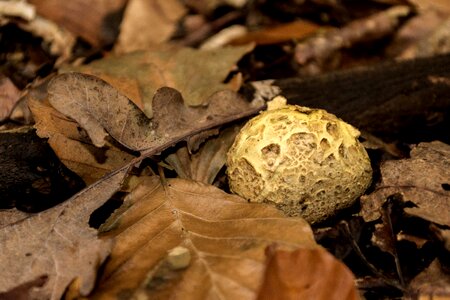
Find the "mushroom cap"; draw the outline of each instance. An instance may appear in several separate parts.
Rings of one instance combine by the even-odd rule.
[[[333,215],[339,210],[350,206],[370,185],[372,174],[371,164],[366,151],[358,140],[359,130],[324,110],[291,105],[285,105],[279,108],[263,112],[249,121],[240,131],[227,155],[227,173],[231,190],[235,193],[252,202],[264,202],[274,204],[289,216],[301,216],[311,223],[319,222]]]

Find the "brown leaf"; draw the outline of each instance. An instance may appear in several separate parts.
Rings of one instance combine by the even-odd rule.
[[[37,287],[37,288],[41,287],[45,284],[47,280],[47,276],[43,275],[41,276],[28,282],[22,284],[4,293],[0,292],[0,299],[9,300],[7,299],[14,300],[26,300],[30,299],[29,295],[30,295],[32,289]]]
[[[180,178],[189,179],[203,183],[212,184],[218,173],[225,164],[226,162],[226,155],[234,140],[239,130],[238,126],[233,126],[226,129],[217,137],[209,140],[202,146],[198,152],[191,154],[190,155],[187,146],[181,148],[175,153],[168,156],[166,160],[175,170]]]
[[[89,227],[88,223],[91,213],[110,198],[119,187],[129,168],[123,168],[77,194],[67,201],[53,208],[0,228],[0,264],[3,268],[3,272],[0,278],[0,292],[5,292],[17,286],[34,280],[38,277],[46,275],[49,280],[40,288],[31,289],[27,299],[60,299],[67,285],[76,278],[81,279],[80,292],[82,296],[89,293],[94,285],[98,266],[102,263],[109,253],[111,246],[111,241],[106,239],[98,239],[96,230]]]
[[[430,266],[419,274],[411,281],[410,286],[413,292],[417,293],[419,295],[419,299],[450,299],[450,275],[444,270],[442,266],[436,258],[430,265]]]
[[[251,204],[236,195],[227,194],[214,187],[191,181],[179,179],[170,179],[163,185],[158,177],[149,177],[126,198],[123,207],[101,227],[107,237],[114,237],[116,242],[98,288],[92,297],[102,299],[114,299],[126,293],[130,298],[135,291],[145,292],[149,299],[203,299],[210,298],[233,299],[254,299],[262,279],[264,264],[264,248],[273,242],[291,248],[300,247],[316,247],[309,225],[304,220],[297,218],[286,218],[275,208],[262,204]],[[174,260],[174,252],[181,252],[178,262]]]
[[[277,26],[273,26],[257,31],[250,32],[242,37],[236,38],[229,43],[232,45],[240,45],[247,44],[253,42],[259,45],[264,45],[280,43],[297,39],[302,39],[307,37],[313,34],[318,31],[321,27],[319,25],[303,20],[295,21]]]
[[[140,0],[130,0],[125,10],[120,28],[120,32],[116,46],[115,51],[119,53],[126,53],[138,50],[148,49],[151,46],[162,43],[168,40],[175,31],[178,21],[186,12],[186,10],[179,0],[158,0],[154,1]]]
[[[115,14],[118,14],[125,4],[127,0],[98,0],[94,2],[87,0],[61,1],[54,0],[30,0],[29,2],[35,5],[38,14],[53,21],[72,32],[76,35],[81,37],[96,47],[100,47],[112,43],[116,36],[116,30],[113,26],[119,26],[107,18]]]
[[[227,84],[223,83],[232,68],[242,56],[252,50],[253,46],[230,47],[213,50],[199,50],[188,48],[176,48],[161,45],[158,49],[151,51],[135,52],[120,56],[111,56],[72,70],[97,76],[119,89],[120,87],[115,85],[111,78],[126,78],[132,87],[131,81],[136,81],[139,88],[140,96],[144,105],[144,112],[148,117],[152,117],[152,102],[157,90],[162,87],[172,87],[181,93],[185,101],[186,105],[193,106],[206,105],[208,99],[213,93],[226,89],[239,89],[233,84]],[[129,90],[120,89],[121,93],[136,102]]]
[[[411,152],[411,158],[407,159],[392,161],[387,161],[382,165],[381,170],[382,179],[372,194],[361,198],[362,209],[361,211],[362,215],[366,221],[373,221],[380,217],[380,208],[389,196],[399,194],[402,201],[413,203],[413,207],[407,207],[403,210],[407,213],[427,220],[442,225],[450,226],[450,192],[448,188],[450,180],[450,146],[440,142],[437,141],[429,143],[422,143],[415,147]]]
[[[10,115],[15,105],[20,97],[20,92],[12,82],[9,78],[5,77],[0,74],[0,122],[5,121]]]
[[[96,147],[92,144],[85,131],[80,129],[77,123],[67,118],[51,106],[46,99],[39,100],[35,97],[29,97],[28,104],[34,116],[37,133],[41,138],[48,138],[48,142],[51,147],[62,163],[82,178],[87,185],[92,184],[110,172],[121,167],[131,160],[135,157],[119,148],[107,140],[104,148],[100,148]]]
[[[154,118],[148,119],[141,110],[113,87],[104,81],[94,76],[78,73],[66,73],[55,77],[48,86],[49,102],[58,110],[74,119],[85,129],[96,146],[104,146],[106,131],[116,140],[130,149],[140,151],[166,145],[166,147],[199,131],[211,128],[239,118],[242,114],[246,115],[256,112],[255,108],[237,94],[227,90],[215,93],[209,100],[210,104],[206,107],[189,107],[184,105],[183,100],[179,92],[170,88],[160,88],[153,98]]]
[[[282,299],[286,300],[303,299],[323,299],[329,300],[360,299],[354,283],[355,278],[349,269],[325,250],[321,248],[308,249],[302,248],[292,251],[288,251],[268,248],[267,259],[268,260],[263,283],[259,292],[258,299]]]
[[[0,222],[0,228],[4,227],[13,223],[15,223],[27,218],[29,215],[28,213],[20,211],[14,208],[15,209],[8,209],[0,210],[0,217],[1,215]]]

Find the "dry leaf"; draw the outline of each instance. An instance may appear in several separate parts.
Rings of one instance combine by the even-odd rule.
[[[250,32],[244,36],[236,39],[230,42],[231,45],[238,45],[247,44],[253,42],[259,45],[264,45],[280,43],[290,41],[296,39],[302,39],[307,37],[313,34],[318,31],[321,27],[318,25],[308,21],[304,20],[298,20],[292,22],[276,26],[273,26],[257,31]]]
[[[226,129],[217,137],[209,140],[202,146],[198,152],[191,154],[190,155],[187,146],[178,149],[176,153],[169,155],[166,160],[175,170],[180,178],[189,179],[203,183],[212,184],[215,178],[226,162],[226,155],[233,142],[235,137],[239,131],[239,127],[234,126]]]
[[[101,47],[105,45],[112,44],[117,34],[117,30],[114,26],[118,27],[119,14],[128,0],[98,0],[94,1],[86,0],[58,1],[60,0],[29,0],[29,2],[35,5],[38,13],[44,17],[54,22],[70,31],[75,35],[81,37],[90,43],[95,47]]]
[[[410,286],[413,292],[417,293],[421,299],[442,299],[442,300],[450,298],[450,275],[445,270],[438,260],[436,258],[430,265],[429,267],[420,273],[411,281]]]
[[[96,230],[89,227],[88,223],[91,213],[105,202],[119,189],[128,168],[123,168],[96,184],[89,187],[80,192],[67,201],[53,208],[0,228],[0,264],[3,270],[0,280],[0,293],[9,291],[17,286],[31,282],[37,278],[44,275],[48,277],[46,283],[40,288],[31,289],[27,299],[60,299],[67,285],[77,278],[81,280],[80,295],[86,295],[91,291],[94,285],[98,267],[108,255],[111,248],[111,241],[106,239],[98,239]]]
[[[114,237],[116,242],[97,289],[92,297],[96,299],[114,299],[122,295],[132,296],[134,292],[143,293],[150,299],[254,299],[261,283],[264,269],[264,250],[267,245],[275,243],[291,248],[300,247],[316,247],[309,225],[304,220],[297,218],[286,218],[275,208],[262,204],[251,204],[236,195],[227,194],[214,187],[182,179],[170,179],[163,185],[158,177],[149,177],[128,196],[121,209],[110,218],[101,228],[107,237]],[[184,248],[178,263],[174,263],[173,252],[167,253],[176,247]]]
[[[28,282],[22,284],[6,292],[0,292],[0,299],[9,300],[7,299],[14,300],[26,300],[30,299],[31,290],[34,288],[39,288],[43,286],[46,282],[48,278],[44,275],[41,276]]]
[[[77,123],[69,119],[56,110],[49,104],[47,100],[39,100],[35,97],[29,97],[28,104],[34,116],[37,133],[41,138],[48,138],[48,142],[55,153],[64,165],[81,177],[86,184],[89,185],[95,182],[110,172],[121,167],[133,159],[135,156],[128,153],[119,148],[115,145],[107,141],[105,147],[101,148],[95,147],[91,142],[84,130],[81,129]]]
[[[335,258],[323,248],[307,249],[303,248],[292,251],[279,250],[275,248],[268,248],[267,252],[268,260],[263,283],[258,296],[258,300],[270,300],[274,299],[293,300],[299,299],[334,300],[352,300],[360,299],[359,295],[354,283],[355,278],[350,270],[341,262]]]
[[[211,13],[217,8],[220,6],[227,5],[232,6],[236,8],[241,8],[249,1],[247,0],[185,0],[186,4],[195,10],[203,14],[207,15]]]
[[[440,142],[436,141],[429,143],[421,143],[412,150],[410,159],[386,161],[381,167],[381,172],[382,180],[377,186],[375,191],[369,195],[361,197],[361,202],[362,208],[361,213],[366,221],[372,221],[380,218],[380,208],[389,196],[398,194],[403,202],[409,202],[414,205],[404,208],[405,213],[416,216],[441,225],[450,226],[450,192],[448,187],[450,182],[450,146]]]
[[[182,16],[186,13],[186,9],[179,0],[130,0],[127,5],[124,14],[120,28],[120,33],[114,50],[118,53],[126,53],[134,51],[147,49],[151,46],[167,41],[176,29],[177,23]]]
[[[0,228],[4,227],[11,224],[18,222],[28,217],[30,214],[18,210],[14,208],[10,209],[0,210],[0,217],[1,215],[0,222]]]
[[[15,105],[18,101],[20,97],[20,92],[12,82],[9,78],[5,77],[0,74],[0,122],[5,121],[10,115]]]
[[[232,68],[242,56],[252,50],[253,46],[230,47],[213,50],[199,50],[188,48],[177,49],[173,47],[161,46],[155,51],[136,52],[120,56],[111,56],[72,70],[94,75],[103,79],[118,89],[122,94],[135,101],[132,94],[136,94],[135,89],[122,90],[110,78],[126,78],[129,86],[135,86],[132,81],[137,82],[140,97],[144,107],[144,112],[148,117],[152,117],[152,100],[158,89],[162,87],[171,87],[179,91],[182,95],[186,104],[190,106],[206,105],[208,99],[213,93],[226,89],[240,89],[233,84],[227,84],[223,83]]]
[[[167,147],[185,137],[256,112],[260,107],[253,106],[233,92],[227,91],[218,92],[211,96],[209,106],[196,108],[185,106],[179,92],[170,88],[162,88],[158,90],[153,100],[154,118],[148,119],[141,110],[113,87],[104,81],[94,76],[78,73],[65,73],[54,78],[49,85],[48,90],[50,103],[58,110],[74,119],[85,129],[96,146],[103,146],[107,132],[120,143],[132,150],[141,151],[158,147]]]

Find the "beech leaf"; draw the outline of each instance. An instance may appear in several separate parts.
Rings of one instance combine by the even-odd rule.
[[[45,275],[47,279],[43,285],[29,290],[28,299],[60,299],[69,283],[76,279],[80,279],[80,295],[87,295],[92,289],[94,285],[98,267],[108,255],[111,248],[111,240],[97,239],[97,230],[89,227],[89,218],[93,211],[109,199],[119,188],[129,168],[123,168],[77,194],[62,204],[45,211],[4,226],[0,228],[0,264],[3,269],[2,276],[0,276],[0,293],[4,293],[13,289],[18,286],[33,282],[38,278]]]
[[[162,184],[158,176],[148,177],[127,196],[123,205],[101,228],[106,238],[114,237],[116,242],[98,287],[91,297],[101,299],[116,299],[125,294],[131,297],[134,292],[145,293],[148,299],[254,299],[260,286],[264,270],[264,249],[273,242],[292,249],[300,246],[310,248],[316,247],[310,226],[303,219],[285,217],[276,209],[269,205],[249,203],[236,195],[230,195],[215,187],[188,180],[178,179],[171,179]],[[178,262],[174,261],[174,252],[183,255]]]
[[[300,299],[333,300],[353,300],[360,299],[359,295],[354,283],[355,279],[351,271],[341,262],[335,258],[323,248],[306,249],[302,248],[292,251],[287,251],[273,247],[269,247],[267,251],[267,267],[265,271],[265,277],[258,298],[260,300],[280,299],[291,300]]]
[[[386,161],[381,167],[381,172],[382,180],[376,187],[375,191],[369,195],[361,197],[362,208],[361,213],[363,217],[366,221],[373,221],[380,218],[380,208],[389,196],[396,195],[404,202],[409,202],[413,204],[403,209],[407,213],[438,224],[446,226],[450,226],[450,193],[449,189],[450,177],[450,146],[438,141],[428,143],[422,143],[415,147],[411,152],[411,158],[407,159]]]

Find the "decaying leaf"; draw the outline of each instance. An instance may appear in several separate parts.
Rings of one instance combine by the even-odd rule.
[[[270,206],[262,204],[251,204],[236,195],[227,194],[212,186],[181,179],[171,179],[162,184],[158,176],[148,178],[126,197],[124,204],[100,229],[104,232],[105,237],[114,237],[116,242],[97,289],[92,297],[98,299],[114,299],[122,295],[132,296],[136,289],[151,299],[254,299],[260,286],[264,270],[264,248],[270,244],[276,243],[290,249],[298,247],[313,248],[315,244],[310,227],[304,220],[297,218],[286,218],[277,210]],[[173,264],[174,247],[183,247],[184,251],[176,251],[182,255],[188,253],[190,258],[180,257],[181,263]]]
[[[177,23],[182,16],[186,13],[186,9],[179,0],[158,0],[154,1],[140,0],[130,0],[128,2],[120,28],[120,33],[114,50],[119,53],[126,53],[138,50],[143,50],[147,49],[151,46],[167,41],[176,29]]]
[[[11,81],[9,78],[0,75],[0,123],[7,119],[10,115],[15,105],[20,97],[20,92],[17,88]]]
[[[297,39],[303,39],[317,32],[321,28],[319,25],[303,20],[295,21],[277,26],[271,26],[267,28],[257,31],[250,32],[243,36],[235,39],[230,42],[231,45],[240,45],[255,42],[256,44],[263,45],[280,43]]]
[[[80,289],[80,295],[87,295],[93,288],[97,274],[97,269],[107,256],[111,248],[111,241],[106,239],[98,239],[96,230],[89,227],[88,223],[91,213],[106,201],[119,189],[128,168],[123,168],[103,180],[85,189],[67,201],[53,208],[0,228],[0,264],[4,270],[0,278],[0,293],[9,291],[19,285],[31,282],[44,275],[48,277],[43,287],[30,289],[29,299],[60,299],[65,289],[70,282],[78,278],[81,282]]]
[[[261,108],[251,104],[234,92],[227,90],[216,93],[209,98],[209,105],[205,107],[190,107],[186,106],[180,93],[171,88],[162,88],[157,91],[153,100],[153,118],[149,120],[138,107],[116,89],[101,79],[90,75],[78,73],[65,73],[54,78],[49,85],[48,90],[50,103],[58,110],[74,119],[86,130],[94,144],[100,147],[104,145],[107,132],[115,139],[129,149],[140,151],[165,145],[170,145],[185,137],[239,118],[254,113]]]
[[[235,137],[239,131],[238,127],[234,126],[224,130],[218,137],[210,139],[202,146],[198,152],[190,154],[187,146],[178,149],[176,153],[169,155],[166,160],[175,170],[180,178],[192,180],[205,183],[212,184],[218,173],[225,164],[226,162],[226,155],[233,142]]]
[[[152,100],[158,89],[162,87],[172,87],[181,93],[187,105],[192,106],[205,105],[212,94],[225,89],[234,89],[236,92],[239,87],[232,83],[228,84],[223,83],[232,68],[241,57],[253,49],[251,45],[237,47],[230,47],[213,50],[199,50],[188,48],[178,48],[166,46],[160,46],[157,50],[136,52],[120,56],[111,56],[72,70],[97,76],[119,89],[122,94],[135,101],[130,93],[130,89],[122,90],[110,78],[116,78],[115,82],[125,78],[129,85],[133,86],[132,81],[137,82],[145,113],[148,117],[152,117]]]
[[[35,120],[35,127],[39,136],[43,138],[48,138],[48,142],[55,153],[64,165],[81,177],[87,185],[94,183],[108,173],[123,166],[134,158],[135,156],[121,149],[109,141],[106,141],[105,147],[99,148],[93,145],[84,130],[82,130],[76,122],[66,117],[51,106],[46,99],[39,100],[35,97],[30,97],[28,103]]]
[[[450,299],[450,275],[443,268],[439,260],[435,259],[430,265],[430,266],[419,274],[411,281],[410,286],[412,290],[419,296],[419,299]]]
[[[411,158],[407,159],[387,161],[381,166],[381,173],[382,179],[372,194],[361,198],[362,209],[361,211],[362,215],[366,221],[372,221],[380,218],[380,208],[389,196],[398,194],[403,202],[413,204],[403,209],[407,213],[444,226],[450,226],[450,193],[449,189],[450,175],[450,146],[440,142],[436,141],[429,143],[422,143],[415,147],[411,152]]]
[[[48,278],[47,278],[46,274],[41,276],[35,279],[28,282],[22,284],[6,292],[0,292],[0,299],[3,299],[26,300],[30,299],[31,290],[34,288],[39,288],[43,286],[46,282]]]
[[[11,224],[18,222],[28,217],[30,215],[29,214],[18,210],[14,208],[15,209],[10,209],[0,210],[0,214],[1,218],[0,219],[0,228],[4,227]]]
[[[80,36],[94,46],[99,47],[110,44],[114,41],[117,33],[114,26],[117,26],[117,22],[114,22],[113,16],[120,13],[127,1],[128,0],[98,0],[94,2],[87,0],[61,1],[55,0],[30,0],[29,2],[35,5],[38,13],[46,18],[53,21],[62,27],[70,31],[76,36]]]
[[[359,295],[354,283],[355,278],[350,270],[341,262],[335,258],[323,248],[313,248],[315,249],[302,248],[292,251],[281,250],[274,248],[267,249],[267,266],[265,272],[265,277],[258,296],[258,300],[282,299],[286,300],[305,299],[330,300],[334,299],[339,300],[353,300],[360,299]]]

